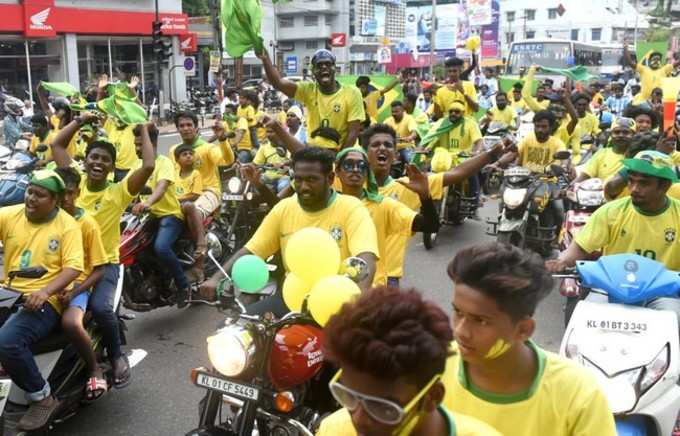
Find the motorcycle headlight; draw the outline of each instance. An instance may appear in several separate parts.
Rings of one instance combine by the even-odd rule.
[[[511,209],[516,208],[522,204],[526,196],[527,191],[526,187],[522,189],[506,189],[503,194],[503,202],[505,206]]]
[[[577,194],[578,196],[578,204],[585,206],[598,206],[604,203],[604,195],[603,191],[589,191],[579,190]]]
[[[664,347],[650,363],[644,367],[644,371],[643,376],[640,382],[640,392],[643,393],[653,386],[666,372],[669,366],[670,349],[668,343]]]
[[[15,170],[24,166],[27,165],[27,162],[17,159],[11,159],[6,163],[5,168],[8,170]]]
[[[229,191],[233,194],[237,194],[241,192],[242,185],[242,181],[238,178],[236,177],[232,177],[228,182],[227,186]]]
[[[220,373],[228,377],[234,377],[239,375],[246,370],[250,364],[255,353],[255,345],[252,337],[250,333],[242,327],[237,325],[230,325],[220,330],[214,335],[207,338],[209,359],[214,368]]]

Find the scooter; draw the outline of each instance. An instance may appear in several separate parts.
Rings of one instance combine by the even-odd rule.
[[[24,199],[24,195],[30,181],[32,173],[39,159],[27,151],[16,147],[9,150],[9,154],[0,154],[0,207],[22,203]],[[47,146],[42,144],[37,147],[37,151],[42,153],[47,150]]]
[[[577,261],[575,274],[555,275],[560,278],[572,277],[579,280],[582,287],[591,289],[585,299],[577,304],[560,346],[560,354],[581,364],[593,374],[607,397],[616,421],[618,435],[645,435],[666,436],[672,433],[676,420],[680,403],[680,387],[678,383],[680,374],[678,322],[676,314],[670,311],[649,309],[641,307],[644,302],[660,297],[678,298],[680,279],[677,272],[668,271],[662,264],[648,258],[633,254],[620,254],[601,257],[598,261]]]
[[[47,433],[49,429],[74,415],[80,408],[86,397],[85,386],[88,377],[85,366],[75,349],[60,330],[56,330],[35,344],[31,349],[41,374],[50,384],[53,394],[60,402],[59,410],[43,429],[30,433],[34,435]],[[11,436],[17,434],[17,424],[29,406],[25,391],[21,390],[0,367],[0,435]],[[4,323],[23,303],[23,293],[10,287],[12,281],[17,277],[38,279],[48,272],[42,267],[32,267],[18,271],[12,271],[7,274],[8,285],[0,287],[0,323]],[[89,316],[86,316],[86,327],[91,337],[97,361],[102,367],[109,386],[113,385],[113,372],[103,349],[101,333]],[[130,366],[134,367],[146,357],[146,351],[137,348],[128,355]],[[123,344],[125,344],[125,320],[118,316]],[[119,282],[114,301],[114,307],[118,308],[121,294],[121,282]]]

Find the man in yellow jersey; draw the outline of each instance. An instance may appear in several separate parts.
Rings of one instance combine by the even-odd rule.
[[[50,128],[50,125],[46,117],[40,114],[35,114],[30,120],[33,131],[33,135],[31,139],[31,143],[28,151],[40,160],[36,164],[37,167],[41,167],[52,161],[51,150],[49,149],[49,145],[54,137],[56,132]],[[42,145],[47,147],[47,149],[43,151],[39,151],[38,148]]]
[[[532,97],[532,92],[535,74],[539,66],[532,65],[528,70],[524,80],[524,83],[521,92],[522,97],[527,106],[528,110],[535,112],[547,109],[550,103],[549,99],[545,98],[545,92],[544,87],[539,84],[536,93],[536,98]]]
[[[89,301],[89,307],[104,336],[102,340],[112,364],[115,387],[122,388],[129,385],[131,376],[129,363],[126,355],[122,352],[118,318],[114,308],[115,293],[119,280],[122,280],[119,262],[120,230],[120,219],[133,198],[138,195],[154,171],[155,157],[148,133],[150,125],[143,125],[142,130],[143,144],[142,165],[120,182],[110,182],[108,176],[113,171],[116,160],[116,150],[112,143],[101,140],[95,141],[87,147],[84,164],[86,177],[82,180],[76,206],[83,209],[93,217],[99,225],[108,262],[105,266],[104,275],[94,288]],[[85,112],[64,127],[57,135],[52,144],[52,151],[55,163],[62,168],[68,168],[73,161],[66,151],[66,147],[82,125],[94,123],[98,117],[94,114]]]
[[[604,255],[624,253],[636,253],[664,264],[669,270],[680,271],[680,241],[677,236],[680,232],[680,201],[668,197],[667,193],[672,183],[676,183],[678,179],[669,156],[657,151],[647,150],[638,153],[633,159],[624,159],[623,164],[627,172],[627,184],[631,195],[608,203],[601,207],[593,214],[566,251],[562,252],[558,259],[546,262],[546,266],[552,271],[558,272],[574,265],[577,260],[588,258],[588,254],[601,249]],[[649,301],[645,307],[675,312],[680,320],[680,299],[662,297]]]
[[[244,118],[248,126],[248,135],[249,143],[252,149],[253,143],[256,147],[258,146],[256,130],[257,123],[256,114],[256,110],[253,104],[253,92],[243,90],[239,95],[239,105],[236,112],[237,117]]]
[[[3,268],[5,277],[5,284],[23,293],[26,299],[21,309],[10,317],[0,328],[0,365],[16,385],[26,392],[32,405],[18,423],[18,429],[24,431],[36,430],[44,426],[58,409],[59,402],[51,393],[50,384],[41,375],[31,351],[31,346],[50,333],[59,322],[62,308],[58,300],[58,294],[68,287],[83,270],[83,249],[81,233],[77,223],[68,213],[58,208],[64,189],[64,182],[53,170],[41,170],[35,172],[27,189],[23,204],[5,207],[0,210],[0,237],[4,250]],[[8,279],[13,272],[37,267],[46,269],[41,277]]]
[[[619,118],[615,120],[611,130],[611,146],[600,149],[588,160],[580,175],[576,178],[572,184],[575,185],[590,178],[600,178],[605,182],[620,171],[623,166],[623,161],[636,129],[635,122],[629,118]]]
[[[407,177],[395,180],[390,175],[391,167],[396,158],[396,132],[391,127],[384,124],[375,124],[365,131],[362,137],[362,144],[367,153],[370,170],[375,174],[379,194],[399,201],[414,211],[419,210],[422,205],[420,196],[408,188],[410,181]],[[454,185],[465,180],[512,149],[512,145],[505,146],[498,144],[488,151],[466,160],[459,165],[446,172],[428,175],[428,190],[433,200],[441,199],[444,187]],[[392,255],[385,259],[385,266],[388,276],[387,280],[389,285],[398,287],[400,279],[403,275],[403,265],[407,248],[411,235],[388,235],[386,241],[386,251]]]
[[[485,119],[480,121],[480,125],[488,124],[491,122],[500,122],[508,126],[512,130],[517,130],[519,126],[519,119],[514,109],[508,105],[507,93],[500,91],[495,96],[496,103],[486,114]]]
[[[443,380],[446,390],[444,405],[451,410],[482,420],[504,435],[529,436],[548,434],[552,436],[576,436],[587,435],[616,436],[614,420],[606,398],[594,378],[586,369],[567,359],[543,349],[530,339],[537,328],[534,316],[537,305],[553,289],[553,280],[537,254],[504,244],[493,242],[471,246],[459,251],[447,268],[447,273],[454,283],[452,324],[456,342],[453,348],[456,354],[449,358]]]
[[[526,103],[522,97],[522,83],[514,83],[512,91],[512,97],[510,100],[510,105],[516,113],[518,117],[524,115],[528,110]]]
[[[247,120],[241,116],[236,115],[236,106],[229,104],[225,105],[224,123],[224,127],[229,137],[231,138],[231,143],[236,144],[237,156],[238,161],[242,163],[249,163],[252,159],[252,140]]]
[[[666,77],[670,77],[675,68],[680,67],[680,62],[677,61],[671,64],[661,65],[663,55],[660,52],[651,50],[645,54],[641,60],[636,64],[633,60],[630,54],[627,43],[624,43],[624,62],[633,69],[639,73],[640,77],[641,92],[635,97],[634,104],[638,104],[642,103],[650,97],[653,90],[662,86],[662,79]],[[647,60],[647,65],[644,64]]]
[[[356,300],[346,305],[330,319],[324,330],[324,349],[326,358],[340,369],[329,385],[332,395],[343,408],[324,419],[316,436],[355,436],[360,435],[383,436],[500,436],[499,432],[479,420],[453,412],[442,404],[446,389],[441,379],[450,353],[449,345],[453,338],[447,315],[435,303],[425,300],[417,290],[401,290],[397,288],[377,287],[363,294]]]
[[[174,280],[177,308],[183,308],[188,304],[189,294],[189,282],[177,255],[174,251],[173,247],[184,230],[184,216],[177,195],[175,186],[176,176],[175,166],[169,157],[157,154],[158,129],[150,126],[148,133],[155,155],[155,168],[147,183],[153,192],[149,195],[144,197],[132,207],[132,213],[138,216],[148,212],[153,218],[158,220],[158,229],[154,241],[153,249],[158,258],[167,269]],[[142,126],[138,126],[134,129],[136,152],[141,160],[143,149]]]
[[[352,148],[341,151],[336,158],[336,172],[342,186],[342,195],[349,195],[360,199],[369,212],[376,228],[378,247],[380,254],[380,259],[377,263],[373,286],[387,285],[387,260],[400,254],[388,251],[387,239],[392,236],[410,237],[414,232],[437,233],[439,226],[439,222],[437,212],[429,191],[429,185],[427,176],[419,171],[416,166],[410,164],[406,167],[409,178],[408,184],[402,181],[406,188],[414,192],[418,197],[421,204],[421,215],[417,213],[399,201],[378,194],[378,188],[375,177],[370,169],[366,152],[362,149]]]
[[[228,140],[223,121],[216,120],[213,126],[213,131],[219,144],[211,144],[203,140],[199,132],[197,116],[191,112],[181,112],[175,116],[175,124],[182,140],[182,144],[191,145],[194,150],[194,165],[202,177],[203,194],[195,201],[195,205],[205,218],[210,215],[220,206],[221,186],[218,167],[231,165],[234,161],[234,155],[231,145]],[[169,155],[174,162],[175,158],[174,151],[179,144],[170,148]]]
[[[571,96],[571,100],[575,108],[578,115],[578,127],[582,136],[586,135],[594,137],[599,134],[601,130],[599,127],[600,122],[598,117],[590,111],[589,113],[590,98],[588,94],[582,93],[577,93]]]
[[[114,181],[118,182],[122,180],[134,166],[138,164],[138,159],[135,152],[135,137],[133,131],[135,124],[127,124],[110,116],[104,124],[104,129],[107,134],[108,141],[116,147],[116,158],[114,176]]]
[[[262,181],[264,184],[272,187],[275,194],[278,194],[290,186],[290,178],[288,170],[290,163],[290,153],[286,150],[285,146],[280,146],[277,142],[277,136],[271,128],[266,127],[267,137],[262,141],[253,161],[254,165],[266,165],[272,167],[267,169],[262,177]]]
[[[371,92],[370,78],[367,76],[359,76],[355,83],[356,87],[360,90],[363,100],[366,105],[365,111],[373,123],[377,122],[378,112],[379,110],[378,103],[380,99],[397,85],[400,84],[399,73],[396,78],[390,82],[387,86],[379,90],[374,88]]]
[[[464,115],[471,116],[479,110],[476,91],[473,83],[462,79],[461,74],[464,62],[461,59],[453,57],[446,60],[445,64],[448,82],[440,87],[436,92],[434,98],[434,117],[437,119],[441,118],[448,113],[450,105],[453,101],[459,101],[464,103]]]
[[[316,82],[304,81],[297,83],[281,77],[279,72],[272,64],[266,50],[258,54],[263,64],[269,82],[277,89],[290,98],[300,101],[306,109],[307,125],[307,144],[329,147],[328,143],[317,138],[323,129],[333,129],[340,135],[339,149],[354,146],[359,136],[361,124],[366,118],[361,94],[356,87],[342,85],[335,80],[335,56],[325,48],[317,51],[311,59],[313,76]]]
[[[392,116],[386,119],[383,123],[393,128],[396,131],[398,138],[397,148],[401,162],[408,163],[412,161],[415,144],[417,137],[417,124],[413,116],[405,112],[404,105],[400,100],[392,102],[391,107]]]
[[[244,255],[254,254],[264,259],[280,251],[285,259],[286,245],[293,234],[302,228],[315,227],[328,231],[337,242],[343,260],[351,256],[362,258],[368,264],[368,276],[358,285],[364,289],[368,289],[372,283],[379,254],[375,227],[367,210],[357,198],[339,194],[332,189],[334,178],[333,167],[334,157],[332,152],[316,147],[304,147],[293,154],[294,183],[297,194],[280,201],[267,215],[251,239],[223,266],[228,273],[235,261]],[[256,304],[252,311],[260,312],[264,308],[278,315],[288,313],[279,292],[276,296]],[[221,275],[217,274],[202,284],[202,290],[206,295],[213,294]]]

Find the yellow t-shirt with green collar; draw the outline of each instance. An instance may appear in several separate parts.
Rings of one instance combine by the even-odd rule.
[[[464,364],[457,353],[448,359],[443,379],[446,391],[443,404],[449,410],[481,420],[502,434],[509,436],[536,436],[540,435],[563,436],[616,436],[616,431],[613,416],[604,393],[600,390],[594,377],[585,369],[575,363],[553,353],[543,350],[529,340],[529,345],[534,352],[538,361],[538,373],[533,383],[527,391],[511,395],[496,394],[482,391],[469,380]],[[453,343],[454,352],[458,347]]]
[[[650,98],[652,91],[656,88],[662,88],[663,78],[670,76],[674,68],[672,64],[666,64],[655,70],[638,62],[636,69],[640,76],[640,83],[641,89],[640,93],[636,95],[633,104],[638,104]]]
[[[398,140],[409,136],[417,130],[417,124],[413,116],[404,112],[402,120],[398,122],[391,116],[384,121],[385,124],[391,127],[396,131]],[[401,141],[397,143],[397,151],[405,148],[414,147],[415,145],[414,141],[406,142]]]
[[[264,259],[280,251],[285,259],[285,252],[287,244],[293,234],[299,230],[308,227],[316,227],[328,232],[338,244],[342,260],[363,253],[374,253],[379,259],[379,251],[375,226],[368,211],[357,198],[340,194],[334,192],[326,208],[313,212],[305,211],[300,205],[296,195],[280,201],[267,215],[245,247],[250,252]]]
[[[456,101],[462,102],[465,106],[465,116],[472,117],[475,113],[472,107],[470,107],[465,96],[468,96],[472,101],[477,102],[477,95],[475,87],[473,83],[469,81],[462,81],[463,93],[453,89],[446,84],[440,87],[435,94],[433,98],[434,102],[445,116],[448,114],[450,104]]]
[[[600,133],[602,131],[599,127],[600,121],[596,115],[590,112],[586,112],[585,116],[578,119],[577,127],[582,135],[587,135],[594,136]]]
[[[460,414],[454,414],[441,405],[436,409],[445,419],[448,425],[448,436],[501,436],[501,434],[485,423],[477,419]],[[316,436],[357,436],[348,409],[342,408],[325,418],[321,423]]]
[[[228,140],[214,144],[206,142],[199,135],[193,145],[194,151],[194,167],[199,173],[202,180],[203,190],[210,190],[219,196],[221,192],[221,185],[219,175],[219,166],[228,166],[232,164],[235,159],[233,150]],[[174,151],[180,144],[170,147],[169,156],[178,171],[180,167],[175,160]],[[249,135],[247,130],[244,135]]]
[[[237,116],[241,117],[241,118],[245,119],[249,127],[254,127],[257,123],[256,115],[256,111],[254,107],[250,105],[243,106],[239,105],[237,109]]]
[[[153,192],[161,180],[165,180],[169,182],[167,189],[163,196],[154,204],[150,207],[150,213],[155,217],[174,216],[181,220],[184,220],[177,194],[175,186],[177,178],[175,166],[168,156],[156,155],[154,170],[146,184]],[[133,171],[141,167],[141,159]],[[143,201],[148,196],[139,196]]]
[[[391,253],[384,261],[387,277],[395,277],[399,278],[403,277],[403,266],[409,242],[412,236],[410,232],[409,234],[388,234],[385,243],[385,252]],[[413,211],[418,211],[421,207],[420,197],[415,193],[393,179],[389,177],[384,185],[379,187],[379,194],[397,201],[405,205]],[[436,200],[441,199],[443,192],[443,183],[444,173],[433,174],[428,176],[429,188],[431,197]],[[405,177],[398,180],[408,182],[408,178]]]
[[[633,205],[631,197],[627,196],[610,202],[596,210],[581,231],[577,234],[575,241],[585,252],[591,252],[602,249],[604,255],[627,253],[633,253],[648,257],[665,265],[669,270],[680,271],[680,201],[670,198],[665,209],[654,215],[647,214]]]
[[[13,288],[28,294],[39,291],[56,278],[64,268],[70,268],[80,272],[84,270],[83,242],[80,227],[73,217],[63,210],[58,209],[54,217],[48,222],[39,224],[30,222],[26,216],[24,204],[3,207],[0,211],[0,237],[4,250],[4,258],[3,271],[5,275],[9,272],[42,265],[48,271],[44,276],[34,279],[17,277],[9,283]],[[61,313],[61,306],[58,301],[57,295],[52,295],[48,300],[57,312]]]
[[[284,164],[290,161],[290,153],[286,152],[285,156],[281,156],[278,152],[277,149],[269,140],[265,139],[261,144],[253,160],[254,165],[279,165]],[[284,176],[281,172],[274,170],[266,170],[263,175],[272,180],[276,180]]]
[[[108,136],[108,141],[112,143],[116,150],[116,157],[115,168],[128,170],[134,167],[140,159],[136,156],[134,129],[136,125],[128,125],[121,129],[119,129],[115,121],[110,117],[106,122],[104,128]]]
[[[586,163],[583,172],[592,178],[599,178],[606,182],[610,178],[618,173],[623,167],[623,161],[625,158],[625,154],[616,153],[612,147],[607,147],[597,151]]]
[[[340,135],[340,146],[345,143],[348,135],[348,126],[351,121],[364,121],[366,116],[360,91],[354,86],[348,86],[337,84],[338,88],[334,94],[324,94],[315,82],[305,81],[297,83],[294,99],[302,102],[306,110],[306,121],[309,142],[314,143],[314,138],[311,138],[311,134],[320,127],[329,127],[335,129]]]
[[[203,191],[202,180],[198,171],[194,169],[187,177],[182,177],[179,170],[176,170],[176,176],[175,191],[178,199],[181,203],[187,196],[194,194],[200,196]]]

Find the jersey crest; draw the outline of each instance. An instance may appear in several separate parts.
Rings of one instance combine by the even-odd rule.
[[[664,237],[666,242],[671,243],[675,241],[676,233],[675,229],[671,228],[667,228],[664,232]]]

